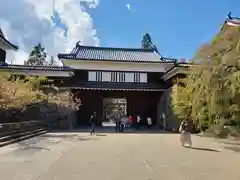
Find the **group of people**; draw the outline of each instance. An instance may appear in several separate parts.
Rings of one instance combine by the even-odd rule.
[[[135,116],[123,117],[121,118],[116,121],[116,132],[118,128],[121,131],[123,131],[123,128],[126,127],[132,127],[134,128],[135,127],[138,131],[143,123],[141,118],[138,114],[137,116],[133,117]],[[147,117],[146,120],[148,129],[150,129],[152,126],[152,121],[151,117]]]
[[[124,128],[124,124],[125,126],[124,121],[124,117],[120,117],[119,115],[116,115],[115,120],[115,125],[116,123],[115,127],[115,131],[118,132],[123,132]]]
[[[119,116],[121,115],[117,114],[114,119],[116,125],[115,127],[115,131],[118,132],[123,132],[124,128],[127,127],[134,127],[138,130],[140,129],[142,122],[142,120],[140,116],[138,115],[134,117],[135,116],[128,116],[130,117],[123,116]],[[95,111],[91,116],[89,120],[89,123],[91,124],[91,128],[90,135],[95,134],[95,127],[97,122],[97,118],[96,113]],[[148,129],[150,129],[152,126],[152,121],[151,117],[147,117],[146,120]]]
[[[180,140],[182,147],[190,147],[192,146],[191,133],[192,128],[192,124],[188,119],[184,119],[181,123],[179,129],[180,134],[181,132]],[[116,132],[123,132],[124,126],[130,125],[131,126],[135,126],[138,131],[140,128],[141,120],[140,116],[136,116],[136,122],[132,116],[129,116],[127,120],[127,121],[123,122],[123,117],[120,117],[118,114],[115,121],[116,122],[116,126],[115,128]],[[97,121],[96,112],[94,112],[91,116],[89,121],[91,125],[91,129],[90,134],[95,134],[95,126]],[[152,119],[149,117],[148,116],[146,120],[147,122],[148,128],[151,128],[152,124]]]

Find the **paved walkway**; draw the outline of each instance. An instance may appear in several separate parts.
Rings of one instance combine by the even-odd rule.
[[[136,133],[117,134],[113,133],[101,133],[96,136],[89,136],[88,133],[79,132],[77,133],[72,132],[70,133],[49,133],[42,136],[0,149],[0,179],[3,180],[227,180],[240,180],[239,168],[240,160],[240,153],[237,152],[240,145],[235,142],[217,142],[209,138],[193,137],[194,145],[198,148],[192,149],[181,148],[179,145],[179,134]]]

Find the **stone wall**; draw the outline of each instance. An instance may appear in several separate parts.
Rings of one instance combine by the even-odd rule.
[[[171,88],[164,92],[160,98],[158,105],[158,112],[157,127],[167,130],[177,130],[179,126],[179,121],[174,114],[172,109],[171,102],[171,96],[172,90],[174,90],[175,89],[171,87]]]
[[[72,100],[72,93],[70,89],[58,90],[57,91],[49,88],[50,89],[44,89],[44,93],[48,95],[49,99],[48,100],[48,105],[51,106],[52,109],[55,109],[55,111],[52,111],[53,115],[50,115],[55,118],[56,118],[57,124],[56,123],[56,128],[61,129],[71,129],[77,126],[76,119],[76,108]]]

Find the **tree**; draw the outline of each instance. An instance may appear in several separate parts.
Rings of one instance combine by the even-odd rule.
[[[141,47],[147,49],[149,49],[153,47],[153,45],[151,37],[147,32],[143,37],[141,44]]]
[[[25,81],[25,79],[21,79],[18,77],[13,78],[9,78],[9,74],[5,73],[1,73],[0,80],[0,82],[2,85],[0,89],[0,109],[9,109],[14,108],[20,110],[21,110],[28,105],[32,103],[35,103],[45,99],[45,95],[38,91],[33,90],[31,86],[29,85],[30,81]]]
[[[40,91],[41,85],[43,83],[47,80],[47,78],[43,76],[37,76],[39,77],[32,76],[28,76],[30,77],[25,77],[25,79],[26,81],[24,82],[28,83],[30,89],[34,91]]]
[[[26,65],[42,66],[46,64],[46,54],[44,46],[43,48],[42,46],[39,42],[36,46],[34,46],[29,56],[29,59],[23,63]]]
[[[176,93],[172,93],[172,103],[175,114],[180,118],[186,117],[190,118],[199,124],[199,126],[203,126],[207,124],[210,127],[215,124],[222,126],[225,124],[231,124],[240,125],[240,27],[233,27],[225,24],[221,30],[213,39],[210,43],[203,46],[200,49],[196,54],[195,61],[198,65],[194,65],[190,67],[186,79],[181,80],[185,85],[181,87],[178,87]]]
[[[55,61],[53,56],[52,55],[49,63],[49,66],[54,66],[55,65]]]
[[[71,101],[71,96],[63,92],[63,93],[56,91],[50,86],[44,91],[43,87],[39,86],[47,79],[44,77],[19,77],[6,73],[1,72],[0,75],[0,115],[1,117],[0,122],[9,122],[27,120],[32,120],[34,116],[34,118],[41,120],[46,120],[46,116],[53,120],[57,117],[61,116],[62,114],[66,113],[66,109],[70,110],[74,110],[74,105],[78,107],[80,106],[80,98],[78,97],[77,105]],[[44,119],[41,119],[43,114],[44,114]],[[42,112],[43,109],[45,109],[43,113]]]

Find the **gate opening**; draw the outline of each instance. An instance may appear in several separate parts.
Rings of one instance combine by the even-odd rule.
[[[106,123],[114,124],[115,123],[114,118],[118,115],[122,117],[125,116],[127,116],[127,99],[125,98],[104,98],[103,101],[103,122]]]

